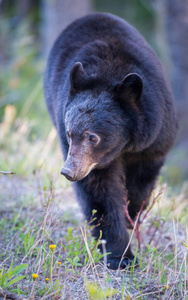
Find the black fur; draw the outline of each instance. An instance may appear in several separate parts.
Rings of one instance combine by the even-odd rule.
[[[123,20],[110,14],[99,13],[89,15],[74,22],[64,30],[55,43],[50,54],[46,71],[44,84],[45,96],[49,112],[57,129],[64,157],[66,161],[61,173],[74,182],[74,187],[86,218],[90,221],[93,208],[97,210],[95,224],[100,223],[100,225],[95,227],[93,234],[98,239],[101,229],[103,237],[107,242],[108,261],[112,269],[116,269],[129,241],[124,212],[126,190],[130,201],[129,210],[130,216],[134,219],[139,211],[142,204],[146,199],[145,208],[148,203],[150,195],[167,153],[173,144],[177,128],[172,95],[164,70],[158,58],[144,39],[136,30]],[[133,256],[129,247],[122,262],[121,267],[125,267],[127,263]]]

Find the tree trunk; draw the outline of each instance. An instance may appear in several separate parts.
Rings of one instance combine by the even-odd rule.
[[[73,21],[77,18],[81,17],[92,11],[92,0],[56,0],[50,1],[42,0],[42,18],[43,20],[42,25],[41,32],[43,43],[43,51],[45,55],[48,54],[50,48],[57,37],[64,28]]]
[[[163,8],[164,12],[164,21],[168,46],[169,47],[168,52],[171,58],[170,73],[171,81],[175,99],[176,106],[178,114],[180,126],[179,137],[180,140],[188,140],[188,76],[188,0],[161,0],[161,4]]]

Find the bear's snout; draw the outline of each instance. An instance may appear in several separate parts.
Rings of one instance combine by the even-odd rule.
[[[61,171],[61,174],[65,176],[69,181],[75,181],[75,173],[70,169],[63,167]]]
[[[96,167],[97,163],[94,159],[92,149],[92,147],[88,147],[87,143],[81,142],[83,143],[77,144],[72,141],[71,141],[67,157],[64,163],[61,173],[63,175],[70,181],[79,181],[85,178],[90,172],[94,167]]]
[[[88,160],[86,156],[83,155],[82,159],[74,159],[70,154],[64,164],[63,169],[62,167],[61,174],[63,175],[70,181],[79,181],[86,177],[90,172],[97,164]]]

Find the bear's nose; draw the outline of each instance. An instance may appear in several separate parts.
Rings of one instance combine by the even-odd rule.
[[[61,174],[65,176],[68,180],[73,181],[75,180],[75,174],[71,169],[65,168],[63,167],[61,171]]]

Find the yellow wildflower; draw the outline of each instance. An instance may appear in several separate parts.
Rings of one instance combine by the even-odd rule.
[[[51,244],[50,246],[49,244],[49,247],[51,251],[55,251],[56,245],[55,244]]]
[[[169,284],[165,285],[165,290],[169,289],[169,285],[167,285]]]
[[[36,278],[37,280],[38,274],[33,273],[32,276],[32,278],[35,282]]]
[[[45,278],[46,284],[50,283],[49,282],[49,278]]]
[[[59,268],[60,266],[61,268],[61,262],[57,262]]]

